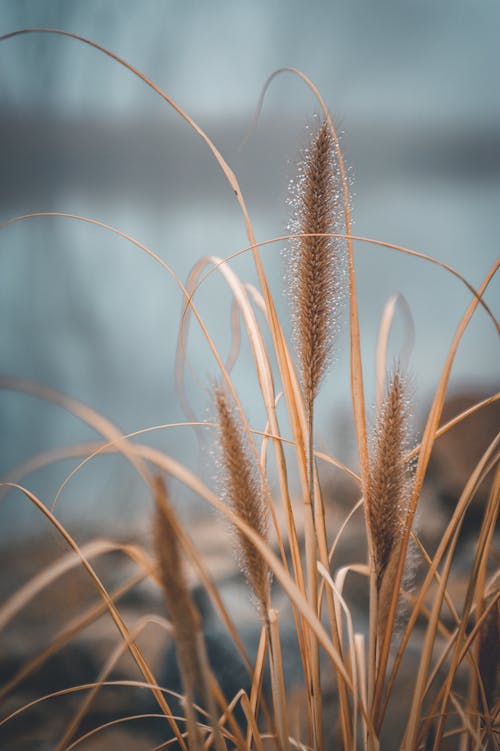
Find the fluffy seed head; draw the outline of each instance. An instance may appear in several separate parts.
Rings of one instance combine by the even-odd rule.
[[[391,559],[398,550],[402,532],[410,485],[410,470],[404,459],[408,441],[409,403],[407,397],[407,386],[398,366],[389,379],[385,396],[374,433],[368,491],[366,502],[366,513],[372,544],[372,554],[377,580],[377,586],[380,592],[384,575]]]
[[[314,135],[299,167],[298,179],[292,185],[290,203],[293,213],[289,228],[291,234],[316,235],[292,239],[290,248],[288,270],[288,283],[294,328],[294,336],[306,406],[309,412],[331,358],[333,335],[338,327],[341,304],[346,286],[345,241],[328,235],[343,232],[343,210],[341,186],[334,151],[334,145],[327,123],[323,123]]]
[[[262,483],[248,444],[247,436],[224,388],[217,385],[214,389],[214,396],[220,430],[219,437],[221,448],[221,463],[222,467],[221,480],[224,495],[238,515],[264,539],[267,535],[267,510],[264,501]],[[255,547],[241,532],[237,530],[238,540],[244,572],[262,610],[265,610],[269,583],[268,567]]]
[[[170,618],[175,629],[177,641],[194,637],[195,633],[201,629],[199,614],[192,600],[186,579],[182,557],[177,534],[177,521],[173,510],[168,500],[166,488],[162,478],[158,477],[156,481],[155,494],[156,507],[153,527],[155,552],[159,563],[161,582]]]

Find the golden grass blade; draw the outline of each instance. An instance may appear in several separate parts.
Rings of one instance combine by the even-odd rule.
[[[264,751],[264,747],[262,742],[261,737],[255,718],[255,713],[249,700],[245,692],[242,692],[241,703],[248,725],[248,729],[246,745],[247,748],[252,748],[252,739],[254,742],[256,751]]]
[[[424,253],[402,246],[363,236],[333,233],[333,236],[341,239],[359,242],[377,247],[402,253],[435,265],[451,274],[460,281],[477,300],[493,323],[497,332],[500,333],[500,325],[490,308],[472,284],[452,266]],[[182,289],[182,284],[171,268],[155,253],[131,236],[101,221],[87,217],[66,212],[32,212],[27,214],[15,216],[0,223],[0,229],[4,229],[13,224],[35,218],[50,217],[68,218],[97,226],[113,233],[123,238],[144,252],[163,267],[174,279]],[[221,263],[227,263],[241,255],[251,252],[257,248],[264,248],[293,239],[295,236],[287,234],[251,244],[237,251],[222,259]],[[198,287],[218,268],[213,266],[194,287],[191,294],[186,296],[189,305]]]
[[[247,732],[246,741],[247,747],[251,749],[252,739],[253,738],[257,747],[262,746],[259,733],[256,726],[256,720],[262,689],[266,657],[268,649],[268,639],[269,631],[267,627],[263,624],[261,632],[252,679],[252,683],[250,696],[250,700],[247,699],[247,709],[244,707],[248,722],[249,723]]]
[[[405,367],[413,346],[415,335],[413,320],[409,306],[404,296],[399,293],[395,293],[389,298],[384,307],[380,324],[376,352],[377,414],[381,409],[383,401],[385,384],[385,377],[388,369],[387,358],[387,353],[389,337],[397,310],[399,309],[404,318],[405,329],[405,333],[403,337],[404,347],[398,359]]]
[[[123,724],[137,720],[152,719],[156,718],[165,720],[164,714],[145,713],[143,714],[130,715],[112,720],[102,724],[85,733],[67,746],[66,746],[65,751],[71,751],[92,737],[110,728]],[[185,718],[179,717],[175,717],[175,721],[181,721]]]
[[[345,579],[345,575],[349,567],[340,570],[334,581],[326,567],[319,561],[317,564],[318,571],[326,585],[331,591],[335,599],[335,603],[339,605],[341,610],[344,614],[347,625],[347,634],[349,650],[352,656],[354,653],[354,631],[351,613],[344,600],[342,590]],[[357,675],[354,664],[349,664],[347,660],[345,661],[348,666],[349,673],[353,686],[353,699],[356,704],[359,698],[358,694],[359,688],[357,684]],[[341,641],[343,637],[342,619],[337,607],[336,612],[338,620],[338,631]],[[352,570],[356,570],[356,565],[353,565]]]
[[[249,222],[246,210],[235,175],[229,167],[213,143],[206,134],[186,112],[170,97],[159,87],[124,59],[100,45],[80,35],[60,29],[42,28],[26,28],[8,33],[0,36],[0,42],[19,36],[35,33],[61,35],[79,41],[101,52],[128,70],[146,84],[179,114],[205,142],[217,161],[243,210],[246,222]]]
[[[104,442],[90,441],[61,447],[38,454],[12,468],[1,480],[6,483],[19,483],[25,477],[54,463],[71,458],[86,457],[71,473],[71,477],[93,458],[101,454],[117,452],[116,441]],[[216,428],[217,424],[209,422],[183,422],[185,421],[156,425],[131,432],[123,435],[120,440],[127,440],[153,432],[178,427]],[[315,451],[314,457],[339,469],[359,485],[359,476],[350,468],[335,458],[320,451]],[[262,437],[264,447],[267,440],[279,441],[286,446],[294,446],[293,442],[281,436],[274,435],[267,429],[263,431],[251,429],[252,434]],[[500,394],[476,405],[462,414],[464,417],[480,408],[500,398]],[[70,478],[67,476],[56,493],[56,499],[58,499]],[[0,501],[9,490],[5,487],[0,487]],[[260,465],[264,466],[262,457],[264,449],[261,449]],[[454,425],[462,418],[460,416],[452,421]],[[444,428],[448,429],[449,422]]]
[[[5,376],[0,376],[0,389],[18,391],[58,405],[74,415],[109,440],[118,442],[123,437],[121,432],[108,420],[92,409],[74,399],[66,396],[55,390],[24,379]],[[125,441],[122,451],[123,455],[137,471],[146,484],[151,485],[152,479],[146,465],[135,457],[133,452],[129,451],[128,445]]]
[[[267,612],[269,627],[269,644],[272,692],[274,711],[278,732],[279,748],[285,751],[289,751],[290,746],[289,741],[288,723],[286,703],[286,694],[283,673],[283,669],[277,611],[271,609]]]
[[[237,704],[241,702],[242,697],[245,693],[241,688],[228,704],[227,703],[218,684],[214,677],[212,685],[216,699],[223,711],[218,723],[221,732],[224,738],[226,738],[238,748],[242,751],[247,751],[248,747],[246,743],[241,730],[233,715],[234,710]],[[231,737],[229,731],[223,726],[226,721],[230,724],[233,734]],[[207,747],[211,742],[210,734],[205,744]]]
[[[100,684],[97,682],[92,682],[62,689],[40,696],[11,712],[0,720],[0,727],[4,726],[33,707],[54,698],[65,696],[89,690],[97,686],[114,687],[130,687],[150,689],[155,686],[146,682],[133,680],[114,680],[104,682]],[[158,689],[164,693],[174,693],[164,689]]]

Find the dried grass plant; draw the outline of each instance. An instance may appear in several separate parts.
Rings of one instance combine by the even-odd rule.
[[[161,257],[134,238],[95,219],[55,212],[49,215],[92,224],[129,242],[175,279],[185,304],[180,326],[177,368],[181,387],[190,318],[195,319],[213,354],[219,384],[213,390],[217,424],[204,423],[219,436],[223,489],[218,493],[179,460],[135,439],[149,431],[125,435],[107,419],[78,402],[37,384],[3,376],[0,387],[41,397],[74,413],[97,432],[100,440],[43,454],[13,471],[1,489],[21,494],[44,515],[72,552],[42,571],[0,606],[0,629],[15,622],[37,594],[45,592],[65,573],[84,570],[99,599],[53,637],[44,650],[32,656],[1,688],[0,737],[38,705],[57,713],[57,700],[72,694],[84,695],[62,734],[49,740],[57,749],[90,748],[110,729],[138,718],[132,714],[82,730],[90,703],[97,705],[106,686],[132,686],[155,699],[158,714],[165,719],[161,748],[204,749],[359,749],[499,749],[498,643],[500,598],[498,556],[493,550],[499,502],[498,437],[488,448],[470,476],[450,515],[436,550],[427,552],[413,525],[433,446],[448,430],[499,399],[497,393],[442,425],[442,412],[454,358],[465,330],[480,307],[498,336],[499,326],[483,297],[500,264],[495,263],[477,290],[452,267],[416,251],[351,234],[348,182],[335,127],[318,90],[302,72],[285,68],[314,93],[322,118],[307,147],[295,187],[291,233],[258,244],[239,181],[207,134],[170,96],[123,59],[94,42],[66,31],[28,29],[1,36],[0,43],[21,44],[26,33],[60,34],[94,48],[154,90],[204,142],[234,193],[248,238],[248,247],[237,252],[252,254],[260,289],[245,285],[231,269],[231,259],[203,259],[183,285]],[[386,375],[383,355],[377,391],[384,394],[371,443],[367,429],[353,243],[400,253],[440,267],[466,286],[471,298],[457,325],[418,445],[409,449],[407,420],[408,402],[401,368]],[[82,546],[21,478],[38,468],[67,457],[83,458],[64,485],[98,454],[120,453],[140,475],[154,502],[154,549],[99,540]],[[256,628],[261,630],[257,653],[250,656],[193,540],[176,517],[161,476],[167,475],[184,484],[236,528],[240,560],[258,605]],[[348,298],[352,405],[359,457],[359,472],[318,451],[314,439],[314,402],[327,369],[342,296]],[[242,407],[236,386],[197,305],[196,291],[216,270],[223,276],[250,343],[258,386],[268,425],[260,432]],[[114,620],[120,641],[94,682],[25,701],[19,691],[43,664],[91,625],[105,616]],[[229,696],[217,681],[198,612],[184,574],[186,564],[196,573],[248,673],[250,685]],[[293,280],[290,290],[295,326],[296,361],[286,338],[271,291],[260,254],[262,247],[287,241]],[[183,717],[172,712],[170,686],[158,684],[158,666],[149,662],[140,645],[141,633],[152,627],[174,633],[183,685]],[[327,526],[316,463],[320,459],[336,466],[357,484],[359,500],[338,530]],[[477,539],[465,594],[459,601],[452,587],[464,516],[485,477],[494,478]],[[132,624],[122,614],[118,598],[144,578],[160,586],[167,605],[167,619],[151,614]],[[359,509],[365,509],[366,545],[348,567],[337,567],[336,550]],[[137,572],[114,592],[98,576],[97,559],[115,550],[129,559]],[[349,604],[351,576],[365,578],[369,592],[369,626],[366,634]],[[289,685],[283,652],[284,625],[296,633],[296,661],[303,675],[300,685]],[[413,591],[406,591],[404,576],[410,543],[418,550],[421,573]],[[124,653],[129,653],[137,669],[129,681],[110,681],[111,670]],[[406,658],[417,650],[419,663],[401,690],[400,682]],[[387,306],[378,353],[384,353],[395,307]],[[1,224],[7,244],[11,225],[49,214],[15,216]],[[274,452],[278,488],[268,481],[267,454]],[[281,433],[276,404],[280,398],[291,435]],[[395,627],[400,600],[406,600],[406,617],[399,629]],[[277,612],[276,592],[289,603],[289,612]],[[17,748],[15,738],[8,734],[0,747]],[[299,508],[304,512],[304,540],[299,530]],[[278,510],[283,511],[284,527],[278,523]],[[296,477],[301,491],[293,490]]]

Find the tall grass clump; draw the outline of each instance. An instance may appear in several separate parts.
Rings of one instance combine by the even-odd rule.
[[[41,385],[2,376],[0,386],[43,398],[70,410],[98,433],[98,441],[44,454],[10,473],[1,490],[20,493],[45,516],[71,552],[36,575],[0,606],[0,629],[17,621],[32,599],[67,572],[83,571],[97,594],[97,601],[60,630],[40,653],[28,657],[0,690],[5,709],[0,720],[0,735],[39,705],[45,707],[42,728],[61,699],[80,698],[49,741],[62,751],[98,741],[111,728],[135,721],[163,720],[156,749],[269,749],[418,750],[499,748],[498,651],[500,588],[496,530],[500,493],[499,436],[487,447],[468,478],[433,547],[428,550],[415,525],[433,446],[454,426],[493,406],[500,396],[495,393],[443,424],[442,413],[454,358],[468,324],[480,307],[498,336],[499,326],[484,297],[498,267],[497,261],[477,289],[451,267],[414,250],[352,235],[347,174],[334,124],[317,89],[302,72],[286,68],[315,94],[321,115],[300,161],[291,199],[292,213],[288,235],[258,243],[238,179],[207,134],[170,96],[123,59],[94,42],[69,32],[27,29],[0,37],[1,43],[20,44],[25,33],[61,34],[95,49],[149,86],[202,140],[232,189],[248,239],[248,246],[235,252],[250,254],[256,267],[258,289],[238,278],[229,258],[203,258],[183,284],[157,253],[123,232],[91,217],[52,212],[50,217],[91,223],[131,244],[176,281],[183,303],[176,363],[180,400],[184,405],[183,370],[189,348],[189,320],[195,320],[212,354],[215,385],[210,388],[214,421],[185,421],[184,425],[204,428],[218,445],[217,489],[182,460],[140,441],[152,430],[174,429],[178,424],[156,426],[127,435],[94,410]],[[469,300],[446,355],[418,444],[410,445],[409,416],[423,405],[410,405],[407,375],[400,365],[387,369],[384,354],[395,308],[387,305],[378,348],[382,364],[376,385],[381,396],[371,433],[367,423],[353,244],[402,254],[439,267],[467,288]],[[141,478],[152,501],[153,544],[118,542],[109,536],[81,546],[57,517],[56,503],[62,489],[95,456],[119,452]],[[235,530],[237,558],[256,606],[254,619],[240,628],[197,546],[196,531],[180,524],[164,476],[184,484],[218,514],[212,533],[225,541],[222,517]],[[348,305],[350,386],[359,460],[353,468],[318,450],[315,434],[315,402],[331,361],[340,358],[334,347],[344,300]],[[256,386],[254,400],[263,402],[267,425],[254,425],[254,411],[245,411],[234,379],[198,306],[197,291],[214,272],[221,275],[249,343]],[[116,626],[119,640],[92,683],[71,684],[56,693],[25,696],[20,690],[47,661],[105,616]],[[284,243],[293,327],[293,346],[277,308],[260,253]],[[69,456],[82,458],[48,507],[21,480],[33,470]],[[356,488],[356,500],[347,511],[336,496],[327,502],[345,518],[334,528],[326,511],[326,495],[317,466],[320,460],[336,467]],[[92,713],[108,686],[135,689],[155,704],[105,721]],[[491,482],[465,583],[458,562],[467,512],[485,479]],[[119,599],[143,579],[161,591],[167,616],[148,612],[135,619],[123,614]],[[181,681],[179,691],[148,652],[144,633],[153,629],[173,639]],[[128,559],[135,575],[115,591],[100,578],[96,560],[113,552]],[[128,652],[130,677],[113,681],[110,676],[119,659]],[[341,563],[338,552],[354,529],[360,542]],[[419,565],[413,587],[406,587],[409,549]],[[2,225],[7,243],[11,224],[49,215],[40,213],[9,218]],[[193,578],[209,604],[200,609],[190,587]],[[206,624],[210,610],[220,625],[215,643]],[[236,690],[229,679],[241,669],[243,677]],[[221,671],[219,641],[227,646]],[[403,602],[406,617],[397,618]]]

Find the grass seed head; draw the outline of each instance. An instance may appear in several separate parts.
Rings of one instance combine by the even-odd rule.
[[[267,538],[267,508],[265,504],[261,479],[249,446],[247,436],[225,389],[220,386],[214,386],[214,396],[219,426],[219,437],[221,449],[221,480],[223,494],[234,510],[249,526],[263,538]],[[269,574],[267,565],[258,551],[242,532],[237,529],[238,543],[241,554],[242,568],[262,610],[266,610],[269,582]]]
[[[408,500],[410,487],[410,469],[405,459],[409,434],[409,403],[407,395],[408,385],[398,365],[388,380],[385,397],[376,424],[373,440],[368,492],[366,503],[367,520],[372,544],[372,555],[379,593],[382,587],[384,575],[392,558],[398,552]]]
[[[289,255],[288,274],[288,284],[294,327],[294,336],[306,406],[309,412],[331,359],[334,334],[338,328],[341,308],[347,284],[344,240],[330,235],[344,231],[342,191],[338,168],[335,159],[334,143],[327,123],[323,122],[313,137],[299,166],[298,178],[292,185],[290,203],[293,215],[288,228],[291,234],[311,235],[292,239]]]

